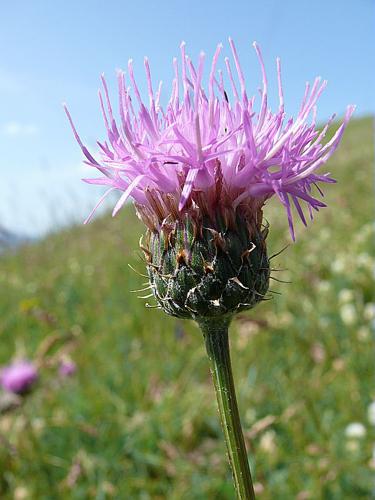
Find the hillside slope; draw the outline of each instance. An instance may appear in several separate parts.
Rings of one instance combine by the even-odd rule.
[[[72,498],[187,499],[232,499],[233,493],[203,343],[196,325],[169,318],[155,308],[145,309],[145,301],[130,291],[144,288],[144,264],[137,248],[142,228],[130,207],[115,219],[104,217],[87,226],[71,228],[0,259],[0,366],[17,354],[39,360],[42,372],[37,386],[16,410],[0,415],[0,498],[13,498],[23,488],[32,499]],[[370,498],[375,464],[371,459],[375,433],[367,419],[367,409],[374,396],[373,338],[369,327],[375,316],[375,303],[373,283],[374,251],[373,141],[371,119],[361,119],[350,124],[343,143],[330,162],[330,170],[339,182],[326,188],[327,207],[307,229],[297,226],[297,241],[272,261],[279,271],[273,275],[292,284],[272,283],[272,290],[281,294],[237,319],[231,330],[232,357],[239,398],[239,405],[258,492],[261,499],[314,499]],[[290,242],[286,218],[280,205],[271,203],[265,214],[270,223],[269,254],[277,252]],[[60,379],[55,372],[60,356],[69,354],[77,364],[77,373],[69,379]],[[361,422],[366,428],[366,437],[349,440],[344,431],[351,422]]]

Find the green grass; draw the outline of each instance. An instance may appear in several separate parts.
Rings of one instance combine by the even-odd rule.
[[[130,208],[113,220],[105,217],[87,226],[62,231],[0,260],[0,365],[18,353],[40,360],[42,377],[18,409],[0,415],[0,498],[35,499],[232,499],[234,495],[201,333],[193,323],[178,321],[155,309],[148,309],[132,290],[141,288],[145,279],[130,269],[128,263],[142,273],[145,269],[137,249],[142,227]],[[329,169],[340,182],[325,189],[328,208],[321,211],[308,229],[297,226],[297,242],[272,261],[276,268],[288,269],[273,275],[292,284],[272,283],[272,290],[282,293],[235,320],[231,330],[232,357],[243,425],[256,486],[260,499],[369,499],[374,482],[374,463],[371,459],[375,433],[367,419],[367,407],[375,397],[371,304],[375,302],[373,284],[374,260],[373,151],[371,119],[364,119],[352,122],[343,143],[331,161]],[[285,214],[277,203],[271,203],[265,213],[270,223],[269,253],[277,252],[290,241]],[[56,376],[56,365],[62,353],[69,353],[79,366],[76,376],[63,381]],[[355,440],[345,437],[345,427],[352,422],[360,422],[368,429],[365,437]]]

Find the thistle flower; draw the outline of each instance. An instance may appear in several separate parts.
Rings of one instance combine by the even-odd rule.
[[[182,318],[191,318],[197,321],[204,333],[231,463],[239,497],[248,499],[254,496],[239,419],[230,364],[227,327],[235,313],[253,307],[264,298],[268,288],[270,269],[266,243],[268,228],[263,222],[263,205],[275,194],[286,211],[291,237],[295,239],[292,205],[305,226],[308,218],[325,205],[320,198],[323,194],[319,185],[336,181],[328,174],[319,171],[337,148],[355,106],[349,106],[342,123],[328,142],[322,143],[335,114],[321,130],[316,129],[316,104],[327,83],[316,77],[312,85],[307,83],[297,118],[287,118],[284,106],[280,59],[276,61],[279,101],[278,110],[274,113],[268,108],[268,83],[261,51],[255,42],[254,47],[259,60],[263,83],[259,108],[255,104],[255,97],[248,97],[243,73],[234,43],[229,39],[235,70],[234,74],[229,58],[225,58],[225,74],[217,68],[222,46],[218,45],[211,63],[206,91],[203,84],[205,54],[201,53],[196,67],[185,53],[185,43],[181,44],[181,63],[173,59],[174,75],[170,99],[164,108],[161,103],[162,82],[154,91],[148,59],[144,60],[149,100],[148,107],[144,104],[134,75],[132,59],[128,65],[128,82],[123,71],[118,73],[118,96],[119,120],[115,120],[106,82],[102,75],[103,94],[98,92],[108,140],[98,143],[100,150],[97,160],[88,150],[79,137],[66,106],[66,112],[76,138],[89,165],[101,173],[101,177],[84,179],[87,183],[107,186],[107,190],[89,216],[87,222],[110,192],[118,190],[121,194],[113,210],[115,216],[129,197],[133,198],[138,215],[147,227],[146,241],[141,245],[146,257],[151,289],[160,307],[169,314]]]
[[[104,177],[84,179],[87,183],[109,186],[105,196],[112,190],[120,190],[122,194],[113,211],[114,216],[132,195],[143,219],[152,230],[173,218],[183,221],[185,214],[196,213],[211,216],[219,210],[229,221],[235,211],[256,213],[271,196],[276,195],[286,211],[292,237],[294,233],[291,207],[293,203],[304,225],[307,221],[301,205],[306,206],[310,215],[326,205],[312,193],[312,186],[335,181],[327,174],[318,174],[318,170],[330,157],[337,147],[354,108],[349,106],[342,124],[326,145],[322,143],[334,114],[321,131],[316,129],[316,103],[328,83],[317,77],[312,86],[307,83],[298,115],[295,119],[285,117],[280,60],[276,59],[279,91],[279,109],[274,114],[268,107],[268,84],[261,51],[255,42],[254,47],[259,59],[263,80],[260,109],[255,111],[255,97],[248,98],[244,77],[234,43],[229,39],[240,89],[236,83],[229,59],[225,58],[227,77],[233,96],[231,104],[222,71],[216,69],[222,45],[218,45],[211,64],[207,92],[202,85],[205,55],[201,52],[197,69],[185,52],[185,43],[181,43],[181,71],[175,58],[173,62],[175,74],[171,96],[164,111],[160,101],[162,82],[154,93],[148,59],[144,59],[149,95],[149,108],[143,102],[134,76],[132,59],[127,65],[131,87],[128,87],[123,72],[118,72],[119,106],[120,121],[115,120],[105,79],[102,75],[104,95],[99,90],[99,98],[109,141],[98,142],[101,158],[97,161],[83,144],[75,129],[68,111],[66,110],[77,140],[86,158],[86,163],[100,171]],[[136,97],[136,106],[131,96],[131,88]]]
[[[265,242],[268,230],[263,225],[263,204],[275,194],[286,211],[292,238],[295,238],[291,204],[305,226],[308,222],[303,204],[312,220],[314,212],[326,205],[317,197],[322,194],[319,184],[336,182],[328,174],[317,172],[337,148],[354,108],[349,106],[342,124],[326,145],[322,143],[335,114],[320,131],[316,129],[316,103],[327,84],[318,77],[311,86],[307,83],[298,115],[294,120],[285,116],[280,59],[276,61],[278,81],[279,107],[274,114],[268,107],[268,85],[262,54],[256,42],[254,47],[259,60],[263,81],[259,111],[255,111],[255,97],[248,98],[243,73],[234,43],[229,39],[238,83],[229,60],[225,58],[226,82],[222,71],[216,71],[222,45],[218,45],[212,61],[206,91],[202,84],[205,55],[201,53],[196,68],[185,52],[185,43],[181,43],[181,65],[174,59],[174,77],[171,96],[164,110],[161,104],[161,83],[154,93],[148,59],[144,60],[150,105],[144,104],[134,76],[132,59],[128,63],[129,88],[123,72],[118,73],[119,122],[115,120],[106,82],[102,75],[104,95],[99,90],[99,98],[109,141],[99,142],[100,157],[97,161],[80,140],[69,113],[65,108],[76,138],[86,158],[85,163],[97,169],[103,176],[84,180],[89,183],[108,186],[107,190],[87,220],[110,192],[117,190],[122,193],[112,212],[114,216],[130,196],[134,199],[137,213],[149,229],[145,249],[152,289],[158,302],[167,313],[181,317],[220,316],[252,307],[263,298],[268,288],[269,268]],[[172,274],[174,278],[173,286],[165,277]],[[231,102],[226,84],[230,87],[233,98]],[[131,96],[131,89],[135,96],[135,104]],[[232,253],[228,260],[228,247]]]
[[[34,364],[27,360],[18,360],[3,368],[0,373],[0,382],[4,390],[18,394],[24,393],[28,391],[38,378],[38,373]]]

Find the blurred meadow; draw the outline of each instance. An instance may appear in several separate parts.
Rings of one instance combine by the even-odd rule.
[[[174,320],[155,308],[145,309],[146,302],[153,306],[153,298],[141,299],[131,290],[143,289],[145,266],[137,245],[143,229],[129,205],[115,220],[104,214],[87,226],[75,225],[0,256],[0,366],[17,356],[33,359],[40,369],[40,379],[29,394],[11,399],[1,392],[0,437],[0,498],[9,499],[208,499],[234,499],[233,489],[203,343],[200,332],[193,322]],[[375,421],[369,409],[375,399],[374,338],[375,307],[374,284],[374,207],[373,178],[374,152],[372,118],[362,118],[351,122],[341,146],[328,165],[339,184],[326,187],[327,209],[323,209],[307,229],[297,226],[297,241],[273,259],[272,299],[234,320],[230,334],[234,375],[238,392],[239,406],[257,492],[259,499],[333,500],[371,498],[375,484]],[[270,225],[269,254],[278,253],[290,240],[285,215],[278,204],[269,203],[265,213]],[[67,355],[77,364],[77,373],[65,378],[58,375],[59,362]]]

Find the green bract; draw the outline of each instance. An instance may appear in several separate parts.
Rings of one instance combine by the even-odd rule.
[[[268,288],[270,271],[265,240],[268,232],[267,228],[261,229],[238,215],[232,227],[228,227],[219,215],[214,223],[210,220],[204,220],[199,224],[194,224],[191,219],[186,218],[183,222],[179,221],[166,226],[158,232],[149,232],[147,236],[147,248],[143,248],[147,257],[149,278],[154,295],[158,303],[168,314],[182,318],[198,319],[204,317],[210,318],[230,315],[253,307],[263,299]]]

